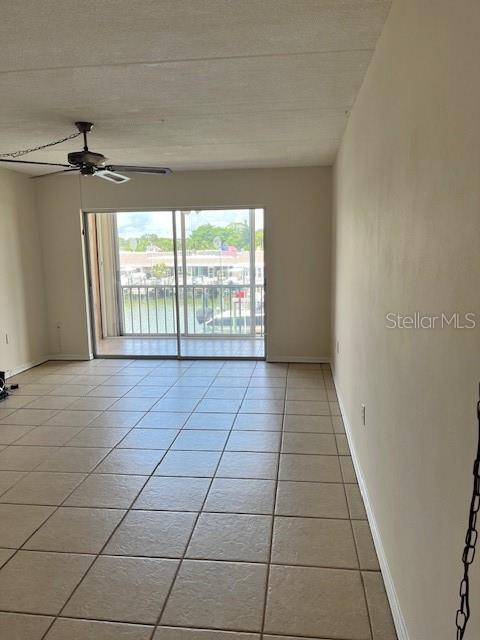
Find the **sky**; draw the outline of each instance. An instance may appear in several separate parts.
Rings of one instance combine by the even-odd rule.
[[[156,212],[117,212],[117,221],[118,235],[123,238],[138,237],[144,234],[155,234],[161,237],[169,238],[173,237],[172,228],[172,217],[170,211],[160,211]],[[232,222],[248,222],[248,209],[237,210],[206,210],[189,212],[186,216],[186,232],[188,237],[189,232],[203,224],[209,224],[220,226],[227,225]],[[263,209],[255,209],[256,230],[263,229]]]

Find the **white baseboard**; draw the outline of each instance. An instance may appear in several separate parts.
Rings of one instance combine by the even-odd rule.
[[[7,379],[34,367],[44,363],[49,360],[48,356],[43,357],[37,360],[28,362],[13,368],[6,370],[6,379]]]
[[[373,539],[386,589],[388,599],[391,609],[398,640],[409,640],[409,635],[398,597],[381,538],[380,533],[360,462],[356,452],[353,440],[351,427],[336,382],[335,383],[336,391],[353,463],[358,480],[359,488],[363,498],[367,515],[371,530]]]
[[[267,362],[278,363],[310,363],[314,364],[321,363],[330,363],[330,357],[314,356],[313,357],[307,356],[267,356]]]
[[[70,360],[75,361],[87,361],[93,359],[93,354],[51,354],[46,359],[50,361]]]

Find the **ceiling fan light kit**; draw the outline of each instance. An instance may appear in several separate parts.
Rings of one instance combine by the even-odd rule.
[[[117,184],[126,182],[130,180],[130,178],[122,175],[118,173],[110,171],[106,169],[105,170],[96,172],[98,176],[104,179]]]
[[[82,151],[67,153],[68,164],[40,162],[1,158],[0,162],[62,167],[59,171],[32,177],[33,178],[40,178],[59,173],[69,173],[77,171],[84,176],[95,176],[116,184],[125,183],[131,179],[119,172],[150,174],[159,175],[168,175],[173,172],[168,168],[164,167],[126,165],[107,165],[108,159],[102,154],[91,151],[88,147],[87,135],[92,129],[94,125],[90,122],[79,121],[75,123],[79,133],[75,136],[83,135],[84,147]],[[51,143],[29,151],[38,150],[64,141],[69,138],[65,138],[55,143]],[[17,152],[13,154],[3,154],[13,156],[22,155],[27,152]]]

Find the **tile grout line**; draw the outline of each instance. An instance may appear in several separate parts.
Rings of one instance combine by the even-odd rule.
[[[63,504],[83,482],[83,480],[76,485],[72,489],[65,498],[61,501],[60,505],[23,505],[26,506],[50,506],[54,507],[52,512],[28,537],[22,544],[7,561],[2,567],[2,568],[12,560],[21,551],[28,551],[25,549],[23,549],[24,546],[41,527],[49,521],[52,516],[56,513]],[[34,553],[37,551],[31,550],[27,550]],[[2,503],[5,504],[11,504],[9,503]],[[85,475],[84,473],[79,475]],[[88,477],[88,475],[85,476]]]
[[[104,550],[113,536],[125,520],[128,515],[132,510],[132,506],[136,501],[148,482],[154,475],[156,470],[182,431],[181,427],[178,432],[151,473],[145,476],[145,481],[139,489],[135,496],[132,500],[129,507],[125,509],[123,516],[114,528],[101,548],[96,554],[85,554],[95,556],[90,565],[68,597],[62,606],[59,612],[54,618],[42,636],[41,640],[45,638],[68,604],[88,575],[96,562],[102,555]],[[112,451],[118,447],[118,446],[123,439],[112,448]],[[87,476],[87,478],[94,474],[91,471]],[[126,437],[135,426],[135,424],[125,436]],[[84,481],[74,488],[77,489]],[[127,556],[115,556],[118,557],[129,557]],[[65,500],[71,495],[70,493]],[[101,464],[102,460],[97,464]]]
[[[50,506],[55,507],[52,512],[28,537],[9,559],[8,559],[6,564],[16,556],[20,550],[27,551],[23,548],[28,542],[38,531],[45,524],[49,521],[58,510],[62,507],[65,502],[83,483],[93,472],[96,467],[103,462],[104,458],[114,449],[110,449],[110,452],[105,455],[90,472],[83,473],[78,471],[79,475],[85,475],[84,479],[79,482],[65,498],[61,501],[60,505],[34,505],[37,506]],[[25,476],[18,481],[28,476],[31,473],[35,471],[35,469],[43,463],[43,461],[33,469],[26,472]],[[16,503],[1,503],[4,504],[18,504]],[[34,446],[42,446],[40,445],[31,445]],[[3,496],[6,492],[2,493],[2,497]],[[81,433],[82,430],[77,433]],[[11,487],[6,491],[9,491]],[[73,473],[78,473],[76,472],[70,472]]]
[[[233,420],[219,458],[201,506],[197,513],[194,523],[184,549],[184,551],[180,559],[175,573],[160,611],[150,636],[150,640],[154,640],[154,637],[161,622],[175,584],[181,569],[196,527],[208,498],[211,488],[232,432],[235,421],[239,411],[237,411]],[[245,389],[244,397],[249,386],[248,384]],[[249,381],[253,378],[250,374]],[[219,374],[215,375],[216,380]],[[225,365],[219,370],[223,370]],[[256,370],[254,366],[253,371]],[[241,402],[239,408],[241,407]]]
[[[285,518],[299,518],[313,520],[337,520],[344,521],[351,520],[357,522],[367,522],[367,519],[358,518],[323,516],[319,516],[283,514],[276,514],[280,517]],[[253,513],[248,511],[221,511],[209,510],[204,513],[222,514],[251,515],[270,516],[272,512],[257,512]],[[168,512],[177,513],[195,513],[196,511],[177,509],[145,509],[131,509],[135,511]],[[22,503],[9,503],[5,502],[4,504],[16,506],[32,506],[53,507],[57,508],[64,505],[57,505]],[[78,506],[73,506],[70,508],[81,509],[107,509],[117,511],[125,510],[125,508],[119,507],[100,507]],[[222,476],[214,476],[219,479],[236,480],[264,480],[274,482],[274,479],[254,478],[226,478]],[[209,479],[209,477],[181,476],[163,476],[155,475],[155,477],[164,478],[174,477],[178,478]],[[139,477],[151,477],[140,474],[135,474]],[[11,549],[13,547],[2,547]],[[55,554],[61,552],[51,552]],[[340,485],[342,483],[335,483]]]
[[[121,439],[112,446],[108,447],[110,448],[110,453],[120,445],[131,432],[134,428],[137,428],[137,426],[145,416],[149,413],[150,413],[150,410],[146,410],[148,411],[144,411],[138,412],[143,414],[128,430]],[[78,433],[76,435],[81,435],[82,432],[88,428],[117,428],[122,429],[127,427],[90,427],[90,423],[91,425],[96,419],[100,417],[104,414],[110,412],[109,408],[106,409],[101,411],[100,412],[99,416],[93,418],[91,422],[87,425]],[[125,398],[126,394],[128,393],[134,388],[139,385],[143,385],[144,384],[144,380],[150,376],[147,372],[143,377],[134,384],[129,391],[125,392],[126,393],[121,396],[122,397],[116,398],[114,403],[118,400]],[[157,367],[153,367],[153,372],[157,369],[161,369],[164,367],[159,366]],[[131,365],[126,365],[122,370],[122,371],[133,365],[129,364]],[[176,383],[178,380],[170,386],[169,389],[173,387]],[[61,446],[68,447],[68,443],[66,443]],[[96,390],[99,386],[103,386],[101,384],[94,387]],[[184,375],[183,373],[177,378],[179,379]],[[187,367],[186,371],[191,368],[191,364],[190,367]],[[70,440],[68,442],[70,442],[75,438],[75,436]],[[88,448],[97,448],[95,447],[85,447]],[[151,375],[152,371],[150,371]],[[86,397],[88,396],[84,396],[82,397]],[[137,368],[139,368],[138,365]],[[36,466],[35,469],[37,468]]]
[[[277,567],[310,568],[328,570],[348,571],[358,573],[359,568],[356,566],[296,563],[276,562],[272,562],[256,560],[246,560],[219,558],[213,559],[210,557],[187,557],[183,560],[198,562],[200,563],[207,562],[213,562],[221,564],[242,564],[266,566],[269,565]],[[168,555],[154,556],[137,554],[133,555],[126,555],[118,553],[101,554],[106,557],[121,558],[133,558],[167,560],[179,560],[183,558]],[[48,553],[54,555],[67,555],[90,556],[95,555],[95,553],[83,552],[57,551],[51,551],[43,549],[19,549],[25,551],[29,551],[33,553]],[[361,571],[366,573],[377,574],[382,573],[377,569],[362,569]],[[181,512],[173,511],[169,513],[196,514],[197,512],[185,511]],[[220,515],[243,515],[238,513],[221,512]],[[269,517],[268,514],[244,514],[254,516]],[[22,612],[31,615],[37,615],[32,611],[30,612]],[[216,513],[214,512],[200,512],[205,514]],[[14,550],[8,547],[1,547],[4,549]],[[51,614],[37,614],[40,615],[53,615]],[[127,624],[134,624],[130,622],[124,622]],[[8,611],[3,609],[1,612]]]
[[[265,578],[265,590],[263,604],[262,617],[260,631],[260,640],[263,640],[265,633],[266,618],[268,602],[268,594],[272,561],[273,542],[277,501],[279,482],[279,478],[280,466],[283,443],[285,419],[286,401],[288,389],[288,374],[290,370],[290,365],[288,365],[286,378],[285,391],[283,402],[283,411],[281,435],[276,468],[275,484],[273,508],[270,535],[269,553],[268,555],[267,570]]]
[[[129,435],[134,428],[136,428],[139,423],[143,418],[146,415],[151,411],[149,410],[145,412],[143,412],[144,414],[129,430],[121,439],[121,440],[114,445],[113,446],[105,447],[82,447],[85,448],[107,448],[111,450],[105,455],[108,455]],[[89,425],[85,425],[85,426],[81,428],[81,430],[74,435],[65,443],[62,445],[52,445],[51,444],[52,448],[59,449],[63,447],[69,448],[68,447],[68,443],[76,437],[76,436],[81,434],[85,429],[90,428]],[[42,465],[44,461],[43,459],[42,461],[38,463],[39,464],[32,468],[34,469],[26,470],[18,470],[24,472],[28,474],[34,471],[37,471],[38,467]],[[145,378],[149,378],[147,373],[142,379],[135,384],[132,388],[142,383],[145,379]],[[122,370],[126,369],[130,366],[135,366],[135,361],[133,361],[133,362],[123,367]],[[153,371],[158,370],[162,370],[162,366],[158,366],[153,368]],[[208,391],[213,385],[213,380],[212,382],[204,394],[204,397]],[[175,383],[173,383],[169,389],[170,390],[178,383],[178,379]],[[106,409],[101,411],[100,414],[101,415],[104,413],[109,411],[109,408]],[[191,365],[184,370],[186,371],[191,370],[193,365]],[[41,445],[19,445],[21,446],[33,446],[31,447],[39,446],[43,446]],[[254,367],[252,374],[249,379],[251,382],[255,369]],[[255,430],[253,431],[264,432],[269,431],[267,430]],[[303,433],[318,433],[316,432],[300,432]],[[18,445],[12,444],[7,446],[8,449],[8,446],[18,446]],[[17,442],[23,436],[21,436],[14,442]],[[97,385],[97,386],[93,388],[97,388],[102,385]],[[329,455],[327,454],[316,454],[319,455]],[[181,377],[186,374],[183,373],[180,377],[181,379]],[[297,454],[300,455],[309,455],[307,454]],[[225,365],[225,362],[222,367],[222,370]],[[86,473],[93,473],[93,469],[92,471]],[[93,418],[92,422],[97,419]],[[11,487],[4,492],[4,493],[8,491]],[[62,411],[62,409],[61,408],[58,412]],[[247,385],[247,392],[249,387]],[[185,422],[183,426],[182,428],[184,428],[185,424]],[[214,377],[218,377],[218,373],[217,371],[217,376]],[[245,399],[245,395],[244,393],[244,398],[242,399]],[[49,446],[47,445],[42,445],[45,446]],[[198,406],[198,404],[194,406]],[[193,413],[194,409],[193,411],[190,413]],[[56,415],[57,411],[56,413],[53,415]],[[243,430],[239,430],[237,431],[241,431]],[[48,457],[45,459],[48,459],[49,455]],[[131,475],[135,475],[137,474],[133,474]],[[130,392],[125,392],[128,393]],[[86,397],[88,396],[83,396]],[[101,416],[96,416],[99,417]],[[41,426],[43,425],[38,425]],[[62,425],[57,425],[60,426]],[[34,426],[33,429],[35,428]],[[107,428],[109,427],[104,427]],[[320,435],[322,434],[317,434]]]
[[[40,473],[65,473],[73,475],[76,474],[85,476],[70,492],[60,503],[59,505],[30,505],[33,506],[39,506],[54,507],[52,513],[35,529],[15,552],[7,561],[6,564],[15,556],[16,556],[19,551],[31,551],[35,552],[36,550],[24,549],[24,547],[29,541],[37,532],[40,528],[50,520],[60,508],[64,506],[66,500],[68,500],[75,491],[80,488],[83,483],[92,475],[95,475],[94,471],[115,448],[116,444],[114,447],[110,448],[110,451],[95,465],[91,471],[85,472],[80,472],[75,471],[71,472],[65,472],[59,471],[55,472],[47,471],[41,471]],[[38,465],[31,470],[27,472],[27,476],[33,473],[39,473],[35,470],[46,460],[42,460]],[[1,502],[0,504],[26,504],[24,503],[17,503]],[[125,436],[126,437],[134,427],[134,425],[128,432]],[[166,451],[162,457],[162,461],[165,456]],[[80,554],[83,555],[94,555],[92,554]],[[96,508],[94,507],[83,507],[86,508]],[[34,447],[39,445],[29,445]],[[118,508],[119,511],[122,511],[123,509]],[[120,522],[123,522],[124,518],[122,518]],[[127,516],[125,512],[124,517]],[[136,474],[129,474],[132,475],[138,475]],[[25,478],[21,478],[22,481]],[[9,491],[11,487],[6,491]],[[55,551],[50,553],[56,553]],[[86,425],[84,428],[87,429]],[[89,447],[92,448],[97,448],[95,447]],[[98,448],[103,448],[102,446]],[[144,488],[142,487],[140,491]],[[111,474],[114,475],[116,474]],[[118,474],[121,475],[123,474]],[[137,474],[140,475],[142,474]],[[148,477],[147,480],[148,482]],[[24,505],[27,506],[29,505]],[[113,536],[113,531],[112,534]],[[88,569],[87,572],[88,574]]]
[[[62,445],[16,445],[14,444],[24,436],[21,436],[16,440],[14,442],[6,446],[43,446],[62,447],[66,447],[69,442],[82,433],[85,429],[89,428],[89,425],[102,415],[107,411],[108,411],[108,407],[107,409],[99,411],[99,415],[94,418],[86,425],[84,425],[81,429]],[[37,425],[33,426],[32,431],[38,427],[39,426],[50,426],[54,427],[56,426],[61,427],[62,425],[48,425],[44,423],[39,424],[41,425]],[[55,417],[57,415],[62,411],[67,410],[66,406],[64,409],[61,409],[55,410],[54,414],[48,419]],[[57,396],[56,396],[51,391],[44,396],[40,395],[39,398],[42,397],[50,396],[55,397],[63,397],[63,395]],[[42,460],[42,461],[32,469],[28,471],[31,472],[37,469],[44,461]],[[103,385],[100,383],[96,385],[93,385],[92,391]],[[89,396],[86,394],[83,396],[79,396],[76,400],[72,401],[72,403],[81,398],[85,398]],[[122,371],[127,368],[131,365],[127,364],[129,365],[126,365],[120,369]],[[144,379],[142,378],[141,380],[136,383],[139,384]],[[68,383],[63,383],[63,386],[67,385],[68,387]],[[63,425],[65,428],[69,428],[68,426],[64,425]],[[36,384],[42,384],[41,382],[37,382]],[[85,384],[80,384],[80,386],[85,386]],[[80,375],[89,375],[87,374],[77,374]],[[110,377],[114,377],[115,373]],[[146,373],[144,377],[148,377]],[[38,410],[42,411],[45,409],[40,409]],[[121,398],[116,398],[115,401],[119,399]],[[71,384],[75,384],[73,381]],[[125,396],[121,396],[122,399]],[[28,426],[29,425],[22,425],[24,426]],[[50,374],[45,374],[48,375],[52,375]],[[61,387],[61,383],[59,383],[60,385]],[[28,407],[24,407],[22,408],[26,408]],[[81,411],[83,410],[79,410],[77,411]],[[128,435],[128,433],[124,435]],[[133,424],[132,429],[134,425]],[[96,374],[91,374],[94,375]],[[137,385],[132,385],[135,386]],[[54,389],[55,391],[55,386]]]
[[[33,506],[49,506],[54,507],[52,512],[28,537],[22,544],[12,555],[2,567],[2,568],[8,563],[17,555],[19,551],[23,550],[26,551],[26,549],[23,549],[24,546],[41,527],[49,521],[51,517],[55,514],[64,503],[73,493],[89,476],[93,472],[81,473],[83,472],[78,472],[79,475],[83,475],[86,477],[79,482],[65,498],[61,501],[60,505],[30,505]],[[32,469],[24,473],[26,474],[4,492],[0,496],[1,497],[17,484],[19,482],[25,478],[31,473],[35,471],[44,461],[43,459],[41,462]],[[62,410],[60,409],[54,413],[52,417]],[[19,504],[17,503],[6,503],[4,502],[0,504]],[[83,431],[82,429],[74,435],[77,435]],[[31,445],[32,447],[39,446],[43,446],[41,445]],[[94,468],[103,461],[103,457],[102,459]],[[95,388],[101,385],[97,385],[93,388]],[[36,426],[42,426],[41,424]],[[73,473],[78,473],[76,472],[70,472]],[[29,506],[25,504],[24,506]],[[74,436],[73,435],[72,440]]]
[[[119,622],[117,620],[89,618],[77,618],[70,616],[64,616],[61,620],[107,623],[119,625],[131,625],[150,628],[152,624],[140,622],[129,623]],[[221,632],[229,634],[246,634],[259,636],[259,632],[247,632],[242,629],[226,630],[219,627],[193,627],[192,630],[197,631],[208,631]],[[13,610],[0,613],[24,615],[28,617],[43,617],[50,618],[51,614],[26,613],[20,611]],[[292,640],[292,636],[286,634],[281,632],[275,632],[274,636],[288,640]],[[304,640],[318,640],[311,637],[300,634],[296,634],[295,639]],[[183,630],[185,627],[173,624],[169,624],[168,628]],[[338,638],[326,635],[321,640],[338,640]]]
[[[219,459],[215,469],[215,471],[211,477],[208,490],[203,501],[201,509],[197,513],[197,517],[195,523],[196,524],[201,514],[204,513],[204,507],[210,493],[213,482],[217,477],[222,477],[217,475],[218,473],[219,466],[226,450],[227,445],[231,435],[234,430],[234,424],[236,417],[240,414],[240,410],[242,401],[246,399],[246,395],[250,386],[252,380],[254,376],[255,369],[257,365],[256,364],[248,378],[249,382],[245,389],[243,395],[242,400],[240,400],[239,408],[235,414],[230,429],[228,429],[228,435],[219,457]],[[271,453],[276,453],[277,457],[277,469],[276,478],[275,497],[274,510],[273,514],[265,514],[267,515],[271,515],[272,519],[272,529],[271,531],[273,535],[273,529],[275,514],[276,498],[278,489],[279,477],[279,469],[282,452],[283,437],[285,433],[289,433],[285,429],[285,419],[286,415],[285,410],[286,397],[284,394],[284,409],[282,423],[282,428],[280,431],[282,439],[280,450]],[[166,454],[171,451],[174,443],[177,439],[180,434],[184,431],[190,431],[189,429],[185,429],[186,420],[178,430],[177,434],[170,444],[166,450],[155,450],[163,453],[162,457],[155,467],[151,474],[145,476],[147,479],[137,494],[137,497],[145,487],[146,483],[154,476],[156,471],[164,459]],[[131,427],[122,439],[118,442],[112,447],[105,447],[105,449],[109,449],[108,453],[95,465],[91,471],[87,472],[87,477],[97,475],[94,473],[97,468],[105,459],[112,452],[118,449],[120,444],[127,436],[133,429],[137,428],[139,422],[143,417],[151,412],[151,409],[143,412],[143,415],[136,424]],[[184,552],[182,557],[179,561],[175,577],[172,581],[170,588],[169,593],[164,603],[162,610],[164,610],[167,604],[170,595],[176,582],[176,578],[184,560],[186,560],[185,556],[188,550],[188,547],[196,527],[193,525],[191,533]],[[103,550],[110,540],[115,533],[118,528],[123,522],[125,518],[132,509],[133,504],[137,498],[135,498],[128,509],[126,511],[122,519],[115,528],[110,535],[105,544],[100,551],[86,572],[79,584],[80,584],[89,572],[94,564],[96,559],[101,555]],[[213,380],[208,387],[206,391],[204,391],[202,397],[194,400],[197,400],[193,408],[189,413],[189,417],[187,420],[195,413],[201,413],[207,418],[209,414],[208,412],[196,412],[195,410],[198,406],[202,399],[204,399],[208,392],[214,385]],[[326,433],[334,436],[333,437],[335,442],[336,454],[329,454],[340,458],[338,451],[338,446],[336,438],[336,433],[334,428],[333,431]],[[263,610],[263,614],[265,618],[267,602],[268,592],[268,583],[269,581],[267,576],[265,587],[266,592],[265,595],[265,600]],[[236,431],[242,431],[262,433],[271,433],[276,431],[274,430],[255,430],[241,429]],[[280,565],[282,563],[275,563],[271,562],[272,550],[272,545],[270,542],[270,558],[267,564],[269,568],[268,571],[270,571],[270,566]],[[185,376],[187,371],[193,372],[192,365],[184,370],[183,370],[179,378],[180,379]],[[40,528],[63,504],[66,499],[72,494],[70,493],[58,507],[54,511],[45,522],[40,525]],[[225,366],[225,362],[221,368],[221,369],[217,371],[214,377],[215,381],[219,376],[220,378],[220,373]],[[161,621],[162,611],[156,625],[153,630],[153,633],[155,633]],[[296,433],[300,436],[306,433],[312,433],[322,435],[317,432],[291,432]],[[140,381],[129,390],[130,391],[125,392],[124,397],[126,393],[127,395],[134,387],[144,383]],[[99,415],[109,411],[110,407],[108,407],[101,411]],[[24,473],[28,474],[35,471],[38,467],[38,465],[33,469]],[[344,477],[342,472],[342,480],[341,484],[343,484],[345,493],[345,482]],[[200,561],[211,561],[211,558],[198,559],[194,559]],[[178,382],[178,379],[177,382],[170,385],[169,390],[170,390],[176,386]],[[72,492],[76,490],[84,481],[83,479],[72,491]],[[189,476],[159,476],[162,477],[191,477]],[[268,398],[263,399],[258,397],[257,401],[263,400],[264,402],[268,401]],[[60,447],[56,446],[56,450],[62,447],[70,448],[65,445],[61,445]],[[143,381],[150,376],[147,374],[141,379]],[[287,379],[287,387],[284,389],[286,394],[288,387],[288,376]],[[78,584],[70,596],[71,597],[78,587]],[[352,535],[356,546],[356,541],[352,530]],[[168,390],[162,396],[163,399],[168,393]],[[54,618],[56,619],[61,616],[61,612]],[[23,445],[26,446],[43,446],[41,445]],[[144,475],[142,474],[137,474],[124,474],[127,475]],[[315,565],[297,565],[300,566],[317,566]],[[351,523],[352,519],[349,514],[350,527]],[[33,534],[32,533],[24,544],[30,539]],[[162,367],[157,367],[156,370],[160,371]],[[258,452],[251,451],[247,452],[253,454]],[[70,598],[69,598],[62,609],[66,606]],[[306,454],[298,453],[297,455],[310,455]],[[262,627],[262,638],[264,633],[263,626]],[[149,556],[134,556],[137,557],[151,557]],[[328,417],[332,418],[332,413],[330,413]],[[84,425],[86,426],[81,430],[88,428],[88,425]],[[137,448],[133,450],[140,451],[142,450]],[[315,455],[327,455],[325,454],[312,454]],[[125,365],[124,369],[128,367],[130,365]],[[93,388],[97,388],[103,384],[101,384]],[[159,418],[162,412],[158,412]],[[115,398],[113,403],[119,399]],[[329,402],[333,402],[335,401],[330,399]],[[190,430],[193,431],[203,431],[201,430]],[[287,455],[295,454],[292,452],[293,453],[285,454]],[[151,510],[154,511],[162,511],[161,509],[159,510]],[[145,623],[134,623],[137,624],[147,624]],[[333,567],[325,567],[331,569],[335,567]],[[201,476],[191,476],[194,477],[203,477]],[[358,559],[358,549],[357,552],[357,561]],[[47,633],[51,627],[48,628],[46,633]],[[307,401],[300,401],[298,402],[309,402]],[[250,415],[245,413],[241,415]],[[215,430],[220,432],[224,430]],[[338,567],[341,568],[346,569],[346,567]],[[263,563],[254,563],[257,564],[265,564]],[[158,402],[158,398],[154,403]],[[57,411],[61,411],[64,409],[60,409]],[[126,450],[131,450],[133,449],[123,449]],[[88,555],[95,555],[93,554],[85,554]],[[120,555],[119,557],[126,557]],[[225,560],[226,563],[230,561]],[[7,491],[12,487],[8,487],[10,488],[5,491]],[[133,361],[133,367],[135,364]],[[215,398],[211,399],[215,401]],[[36,426],[42,426],[41,424]],[[76,436],[72,436],[72,440],[73,438]],[[339,482],[334,484],[340,484]],[[220,559],[219,562],[223,562]],[[64,616],[67,618],[70,616]],[[72,619],[78,619],[77,617]],[[177,450],[180,451],[185,451],[183,450]],[[232,399],[232,401],[237,399]],[[278,432],[280,430],[275,430]],[[115,472],[110,472],[113,474]],[[40,465],[43,463],[42,461]],[[293,480],[290,482],[294,482]],[[96,418],[92,419],[95,420]],[[361,575],[361,569],[360,572]]]

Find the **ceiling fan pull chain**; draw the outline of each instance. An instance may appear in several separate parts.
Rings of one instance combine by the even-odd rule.
[[[71,139],[73,139],[81,135],[81,132],[77,131],[64,138],[46,144],[31,148],[8,153],[0,153],[0,157],[5,157],[16,158],[37,151],[53,146],[57,145]]]
[[[173,172],[167,167],[106,164],[109,159],[102,154],[91,151],[88,147],[87,134],[93,129],[94,123],[78,120],[75,124],[77,131],[61,139],[31,148],[8,153],[0,154],[0,163],[56,167],[61,167],[62,171],[55,171],[54,174],[63,174],[77,171],[84,176],[96,176],[117,184],[127,182],[131,179],[119,172],[128,172],[158,175],[168,175]],[[18,157],[53,146],[74,138],[83,135],[83,150],[68,153],[67,158],[68,164],[47,162],[31,160],[19,160]],[[52,173],[30,176],[35,179],[50,176]]]
[[[470,597],[469,569],[474,559],[478,535],[477,526],[477,516],[480,509],[480,399],[477,404],[477,414],[479,433],[477,453],[473,468],[474,482],[473,492],[470,507],[467,532],[465,540],[465,545],[462,557],[464,572],[460,585],[459,596],[460,594],[460,606],[457,611],[455,623],[457,631],[456,634],[456,640],[462,640],[464,636],[467,625],[470,615]]]

